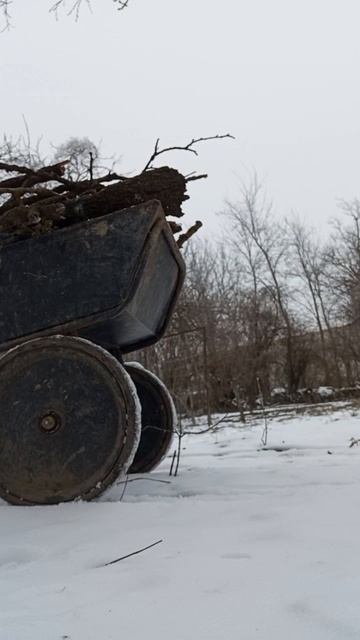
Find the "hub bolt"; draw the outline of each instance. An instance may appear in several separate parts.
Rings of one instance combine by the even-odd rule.
[[[56,414],[52,412],[50,412],[46,414],[40,419],[40,429],[45,432],[48,433],[52,433],[57,430],[57,429],[60,425],[60,420]]]

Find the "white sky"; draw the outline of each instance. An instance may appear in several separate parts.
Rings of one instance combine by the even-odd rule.
[[[324,229],[326,221],[336,213],[336,199],[359,197],[360,101],[359,74],[360,50],[360,3],[356,0],[132,0],[127,10],[117,13],[111,0],[92,0],[92,14],[84,6],[78,23],[62,14],[58,23],[48,12],[51,0],[13,0],[13,29],[0,35],[0,50],[2,89],[0,108],[2,131],[15,136],[23,131],[22,113],[26,118],[34,140],[42,134],[46,152],[48,143],[60,144],[70,136],[88,136],[96,142],[101,140],[104,153],[122,155],[121,171],[127,172],[142,169],[150,154],[156,138],[160,137],[163,145],[184,144],[194,137],[231,132],[237,140],[205,143],[199,149],[199,157],[179,153],[163,156],[163,160],[185,172],[196,170],[209,173],[209,179],[190,186],[191,201],[186,205],[188,223],[200,217],[206,225],[203,235],[219,234],[225,222],[214,214],[221,209],[225,198],[236,199],[239,179],[245,178],[253,167],[266,180],[267,190],[281,216],[295,210],[310,223]]]

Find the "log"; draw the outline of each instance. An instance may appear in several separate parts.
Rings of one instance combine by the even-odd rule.
[[[76,215],[87,218],[97,217],[124,208],[155,199],[161,202],[165,215],[180,217],[184,216],[181,206],[189,197],[186,193],[186,178],[174,168],[163,167],[146,171],[138,175],[109,186],[94,194],[81,196],[74,201],[69,201],[66,205],[66,217],[73,217],[75,207]]]

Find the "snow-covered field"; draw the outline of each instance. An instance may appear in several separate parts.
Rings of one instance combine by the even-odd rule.
[[[169,478],[169,458],[149,478],[128,483],[122,502],[123,485],[112,488],[100,501],[39,508],[0,506],[0,640],[143,640],[147,638],[157,640],[359,640],[360,632],[360,446],[349,447],[350,438],[360,438],[360,414],[341,404],[335,411],[314,417],[277,417],[269,423],[268,451],[260,450],[261,422],[243,425],[233,419],[214,434],[185,437],[179,477]],[[107,567],[102,565],[161,539],[162,543],[144,552]]]

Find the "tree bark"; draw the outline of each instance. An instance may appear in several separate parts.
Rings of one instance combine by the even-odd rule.
[[[155,199],[161,202],[165,214],[177,217],[184,216],[181,207],[182,203],[190,197],[186,193],[186,178],[176,170],[168,167],[162,167],[144,172],[137,176],[119,182],[109,186],[94,194],[82,196],[74,201],[66,202],[66,217],[73,216],[74,210],[81,211],[81,216],[88,218],[96,217],[140,203]]]

